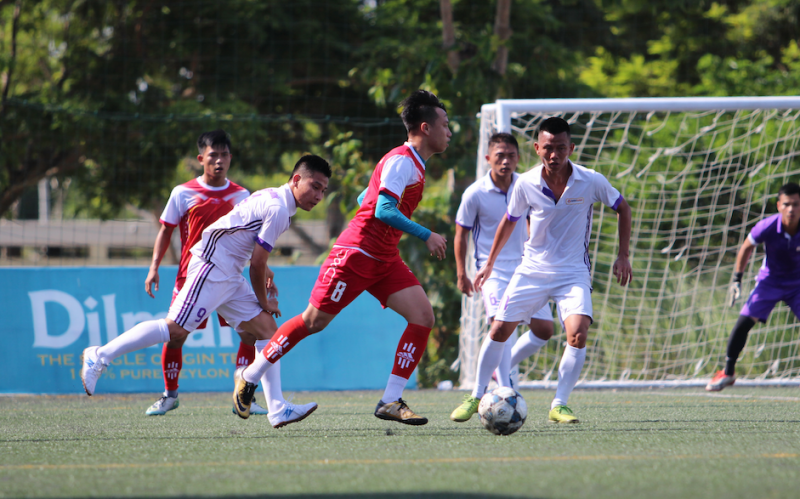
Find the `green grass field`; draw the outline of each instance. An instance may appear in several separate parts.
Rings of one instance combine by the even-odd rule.
[[[576,390],[569,403],[583,422],[565,427],[545,422],[553,391],[523,391],[530,410],[528,420],[519,433],[501,438],[484,431],[476,417],[462,425],[449,421],[449,413],[461,400],[463,392],[411,391],[405,394],[412,408],[432,420],[426,427],[410,427],[382,421],[371,415],[380,392],[325,392],[296,394],[296,402],[319,401],[319,410],[305,421],[275,431],[263,416],[241,420],[231,413],[228,393],[184,393],[180,408],[163,417],[145,417],[144,412],[155,394],[95,396],[0,396],[0,497],[165,497],[188,496],[229,497],[371,497],[392,498],[427,497],[650,498],[673,497],[761,498],[800,497],[800,391],[796,388],[731,388],[712,396],[699,389],[641,390]]]

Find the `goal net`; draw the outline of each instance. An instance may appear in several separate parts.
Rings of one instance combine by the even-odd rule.
[[[580,383],[584,386],[689,386],[705,384],[714,371],[723,365],[728,336],[763,260],[763,246],[756,249],[745,271],[741,297],[733,309],[724,305],[737,251],[754,224],[760,219],[776,212],[777,189],[788,181],[800,181],[800,97],[737,97],[729,98],[664,98],[547,100],[502,100],[482,106],[476,179],[489,172],[485,159],[489,137],[495,132],[511,132],[520,143],[520,173],[540,163],[533,146],[539,122],[556,115],[570,122],[575,150],[570,160],[603,173],[629,202],[633,215],[630,259],[635,273],[628,287],[617,285],[611,271],[618,245],[616,214],[605,206],[595,210],[591,244],[594,320],[587,344],[587,358]],[[755,325],[737,364],[738,384],[800,384],[800,328],[792,312],[780,302],[766,324]],[[474,386],[479,348],[487,330],[481,296],[463,297],[459,359],[461,388]],[[520,364],[521,386],[555,386],[565,337],[556,320],[556,335],[534,356]],[[474,276],[474,261],[468,271]]]

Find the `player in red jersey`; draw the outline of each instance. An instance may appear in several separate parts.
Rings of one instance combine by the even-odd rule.
[[[396,311],[409,322],[398,344],[394,366],[385,391],[375,410],[376,417],[412,425],[424,425],[429,420],[414,413],[401,398],[403,390],[426,348],[429,334],[434,324],[433,310],[425,292],[416,278],[400,257],[397,245],[402,234],[406,232],[422,239],[431,253],[440,259],[445,257],[446,239],[409,219],[422,198],[425,181],[425,163],[432,155],[446,151],[451,135],[446,109],[434,94],[419,89],[402,102],[402,118],[408,133],[407,143],[389,152],[376,166],[358,211],[343,233],[339,236],[321,269],[306,310],[301,314],[287,321],[279,328],[263,351],[248,368],[238,369],[235,375],[234,407],[241,417],[245,417],[258,381],[267,370],[302,339],[311,334],[322,331],[338,313],[365,290],[376,297],[382,305]]]
[[[173,301],[186,281],[188,263],[192,256],[189,250],[201,239],[203,230],[218,219],[232,210],[235,205],[249,196],[248,190],[227,179],[232,157],[230,139],[222,129],[201,134],[197,141],[198,153],[197,159],[203,167],[203,174],[197,178],[175,187],[160,218],[162,225],[154,245],[152,262],[145,283],[145,292],[155,299],[152,289],[159,290],[159,266],[169,246],[173,230],[178,227],[181,240],[181,252],[178,272],[172,297]],[[161,415],[178,407],[178,382],[182,364],[182,347],[187,338],[165,342],[162,351],[162,367],[165,384],[165,393],[146,411],[146,415]],[[250,365],[256,354],[255,344],[256,338],[248,333],[239,333],[241,340],[236,360],[236,367]],[[256,404],[250,413],[264,415],[269,411]],[[219,317],[220,328],[229,326],[223,318]],[[206,319],[198,329],[206,328]]]

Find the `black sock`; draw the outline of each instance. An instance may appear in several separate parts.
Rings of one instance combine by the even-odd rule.
[[[739,355],[745,346],[749,332],[756,323],[751,318],[747,316],[740,315],[730,335],[727,349],[726,364],[724,371],[726,375],[730,376],[734,375],[736,363]]]

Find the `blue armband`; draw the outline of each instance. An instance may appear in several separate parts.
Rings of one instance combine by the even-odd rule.
[[[366,195],[368,188],[368,187],[364,189],[358,197],[357,199],[357,203],[359,207],[363,204],[363,201]]]
[[[390,226],[419,238],[424,241],[427,241],[432,232],[428,229],[415,222],[412,221],[397,209],[397,200],[388,194],[380,193],[374,216],[380,220]]]

